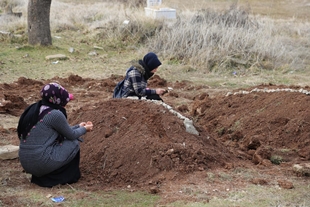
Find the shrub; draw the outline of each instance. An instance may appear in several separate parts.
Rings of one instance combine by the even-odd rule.
[[[282,163],[283,162],[283,158],[280,156],[276,155],[272,155],[270,158],[270,161],[274,164],[278,165]]]

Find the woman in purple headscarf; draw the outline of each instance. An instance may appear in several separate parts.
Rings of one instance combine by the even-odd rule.
[[[67,90],[57,83],[51,83],[44,86],[40,93],[42,99],[28,107],[21,116],[18,125],[17,130],[20,141],[19,158],[22,166],[26,172],[32,174],[31,182],[43,187],[52,187],[59,184],[70,184],[78,181],[81,175],[79,167],[80,157],[80,149],[79,142],[81,136],[93,129],[93,124],[90,122],[83,122],[78,125],[72,126],[68,124],[65,106],[69,102],[72,95],[67,92]]]

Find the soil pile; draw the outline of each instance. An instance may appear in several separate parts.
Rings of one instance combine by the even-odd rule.
[[[85,143],[81,144],[82,156],[81,158],[82,162],[81,168],[86,179],[90,185],[97,183],[112,184],[113,186],[129,184],[140,185],[149,185],[151,182],[157,184],[161,182],[162,173],[169,171],[178,172],[179,176],[195,171],[204,170],[215,167],[223,167],[228,160],[232,159],[231,154],[221,144],[204,132],[198,136],[186,132],[183,121],[162,106],[151,102],[137,100],[111,99],[113,100],[101,101],[91,106],[83,107],[74,113],[72,119],[92,120],[95,127],[93,133],[88,133],[85,137]]]
[[[253,159],[253,163],[257,164],[263,161],[262,159],[270,160],[271,156],[282,156],[283,162],[287,162],[301,158],[308,161],[310,157],[310,111],[308,106],[310,102],[310,96],[299,92],[280,92],[254,92],[247,94],[241,94],[218,97],[211,99],[207,96],[202,100],[196,100],[193,104],[191,114],[197,118],[197,124],[201,125],[204,129],[212,134],[217,140],[221,140],[228,147],[232,150],[237,149],[242,151],[239,153],[245,152],[249,159]],[[260,155],[253,158],[253,154]]]

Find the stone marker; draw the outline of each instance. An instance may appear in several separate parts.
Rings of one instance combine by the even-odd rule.
[[[44,58],[47,60],[52,60],[56,59],[59,60],[63,60],[67,59],[66,55],[62,54],[56,54],[54,55],[49,55]]]
[[[294,164],[293,167],[293,171],[299,176],[308,176],[309,178],[310,174],[310,163],[301,163],[299,164]]]
[[[4,146],[0,146],[0,159],[3,160],[13,159],[18,158],[18,156],[19,146],[11,145],[6,145]]]

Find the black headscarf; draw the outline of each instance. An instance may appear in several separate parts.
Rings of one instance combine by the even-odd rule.
[[[158,58],[156,54],[152,52],[148,52],[143,58],[143,60],[139,60],[139,64],[142,65],[145,70],[144,78],[147,80],[155,74],[151,72],[151,71],[157,68],[161,65],[161,63]]]
[[[145,73],[143,75],[145,79],[146,80],[147,80],[153,76],[155,74],[151,72],[147,66],[143,61],[144,60],[139,60],[139,64],[144,68]]]
[[[151,71],[157,68],[161,65],[161,63],[158,58],[156,54],[152,52],[147,53],[143,58],[143,61],[146,65],[150,71]]]
[[[53,109],[57,109],[59,110],[67,117],[66,111],[64,107],[69,101],[70,100],[68,91],[60,85],[56,83],[51,83],[46,85],[42,88],[42,89],[40,93],[42,99],[38,102],[34,103],[27,107],[21,116],[18,124],[17,131],[19,139],[26,139],[27,134],[28,134],[31,129],[46,113],[43,113]],[[42,105],[48,106],[47,107],[47,109],[40,113],[40,109]]]

